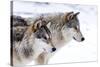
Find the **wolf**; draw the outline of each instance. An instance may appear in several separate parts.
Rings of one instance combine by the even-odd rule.
[[[72,10],[71,12],[57,13],[52,13],[42,14],[36,18],[38,19],[40,17],[44,18],[42,19],[44,20],[48,23],[50,23],[49,27],[48,27],[51,33],[52,38],[52,42],[57,50],[55,51],[56,52],[51,53],[47,53],[47,55],[45,55],[45,57],[47,61],[46,63],[48,63],[48,61],[50,58],[51,57],[55,54],[58,49],[59,51],[60,48],[64,46],[68,43],[73,39],[78,42],[81,42],[85,40],[84,36],[82,34],[80,29],[80,25],[79,21],[78,16],[80,13],[81,12],[74,13]]]
[[[47,26],[48,24],[43,23],[45,22],[45,21],[41,19],[40,19],[38,20],[37,20],[25,29],[24,30],[26,30],[23,35],[23,32],[22,31],[23,38],[22,36],[20,41],[19,39],[20,39],[19,33],[18,32],[20,32],[20,27],[15,27],[15,30],[13,27],[13,30],[17,31],[17,33],[16,32],[14,33],[13,34],[15,38],[14,42],[13,43],[13,51],[12,55],[13,53],[12,61],[12,63],[13,61],[12,66],[19,66],[27,64],[33,60],[34,60],[36,64],[46,64],[47,61],[45,57],[47,53],[51,53],[55,51],[56,51],[56,49],[52,42],[51,33]],[[16,39],[16,35],[17,34],[18,34],[17,36],[18,39]],[[23,30],[23,27],[22,29]]]
[[[79,21],[78,16],[80,13],[81,12],[74,13],[72,10],[71,12],[57,13],[52,13],[42,14],[34,18],[32,18],[33,20],[32,19],[33,22],[37,20],[42,20],[39,18],[43,17],[41,18],[46,22],[42,24],[48,24],[49,22],[48,29],[50,30],[51,34],[51,41],[56,49],[56,51],[51,53],[50,52],[46,52],[39,55],[41,58],[42,58],[42,55],[44,59],[41,59],[41,61],[37,61],[42,63],[39,63],[39,64],[47,64],[50,58],[60,49],[68,43],[73,39],[78,42],[83,42],[85,39],[81,32],[80,28],[80,24]],[[41,62],[45,59],[45,63],[43,61],[43,63]],[[39,57],[38,60],[40,60],[40,59]]]

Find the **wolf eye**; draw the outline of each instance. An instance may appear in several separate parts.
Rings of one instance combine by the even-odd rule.
[[[47,37],[46,36],[42,37],[46,40],[47,40]]]
[[[73,27],[76,29],[77,31],[77,27]]]

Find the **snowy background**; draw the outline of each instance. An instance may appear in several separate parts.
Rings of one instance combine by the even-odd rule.
[[[13,6],[13,14],[15,15],[19,15],[26,18],[27,17],[33,17],[37,14],[42,13],[46,13],[61,12],[67,12],[65,11],[70,12],[68,11],[80,12],[80,15],[78,17],[80,22],[80,26],[83,36],[84,34],[85,40],[84,42],[80,42],[80,43],[73,40],[60,50],[50,59],[49,64],[62,63],[67,63],[78,62],[82,62],[97,61],[97,7],[93,5],[87,5],[71,4],[64,4],[48,3],[30,2],[14,1]]]

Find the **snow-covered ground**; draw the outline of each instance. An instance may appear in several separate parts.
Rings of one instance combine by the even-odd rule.
[[[13,4],[13,14],[15,15],[19,15],[25,17],[32,17],[36,15],[34,14],[45,13],[61,12],[67,12],[65,11],[69,12],[68,11],[80,12],[80,15],[78,16],[80,23],[80,27],[83,34],[85,38],[85,41],[84,42],[80,42],[80,43],[73,40],[65,46],[60,50],[50,59],[49,64],[61,63],[65,63],[80,62],[96,61],[97,61],[97,6],[91,5],[87,5],[71,4],[64,4],[48,3],[39,3],[29,2],[15,1]]]

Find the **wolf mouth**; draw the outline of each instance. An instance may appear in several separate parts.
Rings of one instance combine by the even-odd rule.
[[[74,40],[77,40],[75,39],[77,38],[73,37]]]

